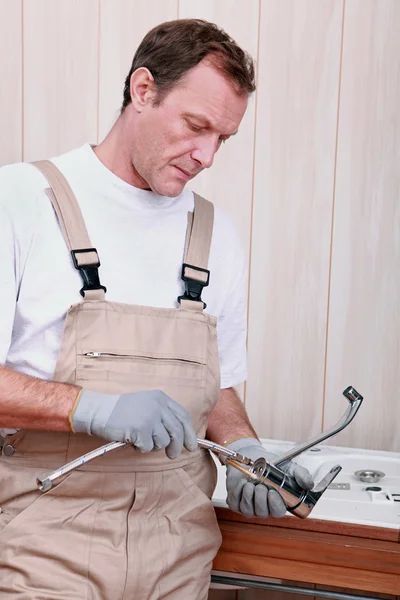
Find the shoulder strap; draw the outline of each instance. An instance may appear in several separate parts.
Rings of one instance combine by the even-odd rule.
[[[100,284],[98,270],[100,263],[96,248],[93,249],[82,214],[75,196],[66,178],[51,161],[44,160],[31,163],[42,172],[51,187],[45,190],[56,213],[65,240],[72,257],[75,268],[79,270],[84,284],[80,292],[84,299],[93,300],[104,300],[106,288]]]
[[[188,223],[186,237],[184,259],[181,278],[185,283],[185,293],[177,298],[182,308],[201,311],[205,309],[206,305],[201,298],[201,294],[204,287],[208,286],[209,282],[210,273],[208,269],[208,264],[213,230],[214,216],[214,208],[213,204],[197,194],[194,194],[194,211],[188,213]]]

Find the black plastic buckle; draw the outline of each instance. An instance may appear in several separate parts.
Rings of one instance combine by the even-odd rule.
[[[183,300],[188,300],[195,301],[203,303],[203,310],[207,307],[206,303],[202,302],[201,295],[203,288],[209,285],[210,272],[209,270],[197,267],[184,263],[183,263],[182,267],[181,278],[185,283],[185,293],[177,298],[179,304]],[[202,272],[207,274],[207,278],[206,282],[199,281],[185,276],[185,267],[192,269],[196,271]]]
[[[84,284],[80,291],[81,296],[84,297],[86,291],[103,289],[105,293],[107,291],[106,287],[101,285],[99,278],[98,269],[100,266],[100,261],[94,264],[87,264],[79,265],[77,261],[76,255],[84,253],[97,252],[96,248],[91,248],[87,249],[82,249],[72,250],[71,253],[74,265],[77,270],[79,270]]]

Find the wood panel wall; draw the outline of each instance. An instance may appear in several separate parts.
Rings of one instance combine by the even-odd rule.
[[[0,164],[53,156],[88,141],[95,143],[102,139],[118,115],[124,82],[135,50],[143,35],[156,23],[176,18],[198,17],[218,22],[256,59],[258,87],[237,136],[221,149],[211,170],[202,174],[192,186],[231,214],[240,233],[249,263],[249,378],[244,391],[246,405],[260,436],[302,441],[334,423],[346,409],[342,390],[351,383],[365,396],[365,403],[352,426],[335,441],[340,444],[400,451],[400,307],[400,75],[400,5],[398,0],[202,0],[19,0],[0,0]]]

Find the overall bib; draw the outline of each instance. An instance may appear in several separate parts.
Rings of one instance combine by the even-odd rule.
[[[222,540],[210,499],[216,484],[216,467],[209,453],[200,449],[192,454],[184,450],[176,460],[169,460],[164,450],[142,454],[129,446],[99,458],[68,475],[54,488],[43,494],[37,490],[36,478],[105,443],[103,438],[73,433],[21,430],[5,439],[0,462],[0,598],[37,600],[203,600],[207,598],[212,562]],[[83,278],[82,301],[72,306],[68,312],[53,380],[80,385],[84,388],[105,393],[122,393],[156,389],[162,390],[188,410],[198,437],[205,437],[208,417],[216,403],[220,389],[216,318],[204,313],[200,295],[202,287],[208,284],[208,261],[213,225],[213,205],[196,195],[194,213],[189,213],[183,272],[186,290],[177,309],[138,306],[107,301],[98,275],[99,259],[91,244],[77,201],[66,179],[50,161],[42,161],[35,166],[43,172],[51,187],[47,190],[75,265]]]

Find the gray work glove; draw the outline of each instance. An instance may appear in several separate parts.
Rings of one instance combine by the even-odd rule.
[[[102,437],[109,441],[121,441],[131,443],[135,448],[144,453],[165,448],[167,456],[172,459],[179,456],[184,445],[189,452],[197,449],[197,438],[189,414],[186,409],[163,392],[159,390],[143,391],[118,395],[105,394],[87,390],[82,390],[80,397],[70,416],[70,421],[74,432],[79,432]]]
[[[249,518],[265,518],[270,515],[274,517],[283,517],[286,512],[286,506],[280,494],[274,488],[268,488],[264,485],[254,485],[244,474],[234,467],[228,464],[226,476],[227,502],[230,509]],[[267,452],[259,441],[254,438],[244,438],[227,445],[228,448],[254,460],[263,457],[268,461],[272,461],[277,455]],[[290,461],[283,466],[278,466],[281,470],[293,476],[298,484],[305,489],[312,489],[314,485],[311,475],[306,469]]]

